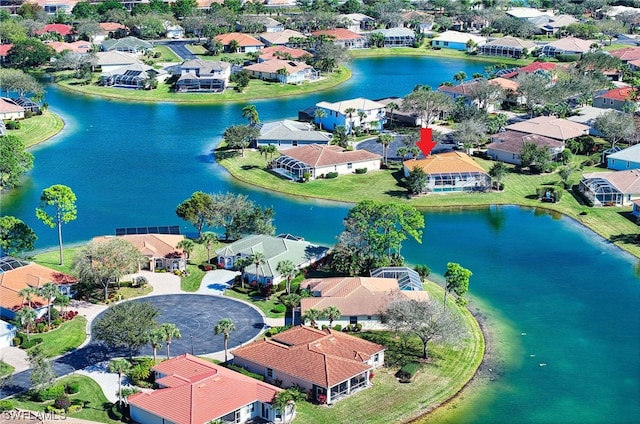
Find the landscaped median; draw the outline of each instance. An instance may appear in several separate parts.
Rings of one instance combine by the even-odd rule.
[[[566,190],[560,202],[554,203],[543,203],[538,200],[536,193],[539,187],[555,186],[562,187],[562,181],[557,173],[541,174],[526,174],[514,171],[513,167],[509,165],[510,171],[502,181],[506,187],[505,191],[481,193],[448,193],[444,195],[427,195],[410,197],[402,182],[403,176],[400,164],[392,164],[389,169],[372,172],[362,175],[355,174],[343,175],[333,179],[319,179],[304,183],[294,183],[283,177],[267,171],[264,157],[257,151],[245,151],[245,157],[225,149],[222,143],[215,153],[218,162],[236,179],[269,190],[298,196],[353,203],[366,199],[384,202],[398,202],[407,203],[421,209],[438,208],[448,208],[483,207],[493,205],[518,205],[543,209],[569,216],[635,256],[640,257],[640,246],[624,235],[634,235],[639,232],[636,223],[628,218],[631,208],[606,207],[596,208],[585,205],[580,197],[571,190]],[[576,171],[572,179],[572,184],[577,184],[580,173],[602,170],[596,167],[584,167],[583,171]],[[478,158],[473,159],[488,171],[495,162]]]
[[[258,99],[264,99],[304,95],[330,89],[348,80],[352,74],[348,67],[340,66],[335,72],[324,74],[321,80],[306,83],[299,85],[285,84],[252,79],[242,93],[236,91],[230,87],[222,93],[176,93],[171,91],[171,87],[166,84],[159,84],[155,90],[132,90],[98,86],[97,76],[94,76],[92,84],[88,85],[75,78],[65,79],[56,81],[59,86],[68,90],[88,95],[139,102],[147,102],[152,103],[161,102],[215,104],[245,102]]]

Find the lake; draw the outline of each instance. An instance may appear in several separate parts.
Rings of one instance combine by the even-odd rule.
[[[493,333],[492,348],[499,353],[490,369],[482,372],[475,388],[431,418],[441,422],[500,423],[640,423],[640,308],[640,284],[634,269],[638,261],[567,218],[536,210],[512,206],[425,213],[426,227],[422,244],[408,243],[402,251],[408,262],[428,264],[437,278],[445,272],[447,262],[457,262],[474,272],[470,285],[471,307],[486,319],[486,325]],[[78,196],[78,219],[64,226],[63,233],[66,243],[79,243],[101,234],[113,234],[115,227],[177,225],[186,233],[194,230],[175,216],[175,207],[195,191],[215,192],[229,190],[246,194],[254,201],[275,208],[277,229],[325,244],[334,244],[349,205],[277,195],[240,184],[214,162],[212,152],[227,126],[243,122],[240,111],[245,104],[217,105],[135,104],[71,95],[49,85],[46,98],[53,111],[65,118],[66,126],[62,134],[34,149],[35,166],[20,189],[2,196],[1,213],[20,217],[39,234],[38,248],[56,246],[56,231],[35,220],[34,213],[42,189],[54,184],[68,184]],[[357,97],[376,98],[405,95],[417,84],[437,85],[462,69],[468,75],[482,71],[487,64],[460,60],[417,57],[358,59],[351,64],[354,78],[332,91],[301,97],[254,102],[263,121],[297,116],[297,111],[323,100],[333,101]]]

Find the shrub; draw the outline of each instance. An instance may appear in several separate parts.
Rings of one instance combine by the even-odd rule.
[[[130,369],[129,373],[129,377],[131,378],[133,384],[137,386],[141,386],[145,384],[151,373],[150,368],[144,364],[139,363]]]
[[[367,169],[366,167],[364,168],[359,168],[355,169],[355,174],[365,174],[367,173]]]
[[[579,60],[579,56],[578,55],[570,54],[559,54],[561,55],[557,55],[556,58],[559,62],[574,62]]]
[[[36,392],[36,396],[35,397],[37,401],[42,402],[49,400],[53,400],[58,398],[64,395],[65,389],[64,385],[55,385],[50,387],[42,389]]]
[[[67,383],[65,387],[65,392],[68,394],[74,394],[78,393],[80,388],[80,384],[78,382],[74,381]]]
[[[253,373],[239,366],[231,364],[225,365],[227,368],[233,370],[242,374],[260,381],[264,381],[264,376],[259,374]]]
[[[354,328],[354,329],[356,332],[360,332],[362,329],[362,325],[361,323],[357,323]]]
[[[424,265],[416,265],[414,268],[414,269],[418,274],[423,279],[428,277],[430,273],[430,269],[428,266]]]
[[[341,331],[346,332],[352,332],[353,330],[353,325],[351,324],[349,324]]]
[[[25,349],[29,349],[43,342],[43,339],[39,337],[34,337],[36,338],[31,338],[31,340],[23,340],[22,345],[21,343],[20,348]]]
[[[55,308],[51,308],[51,319],[52,321],[56,319],[60,316],[60,312],[59,310]]]
[[[71,405],[71,401],[70,398],[66,395],[62,395],[57,397],[54,403],[54,407],[58,409],[61,409],[65,411],[69,411],[68,410]]]
[[[406,364],[398,371],[397,376],[400,380],[400,382],[407,383],[411,381],[414,376],[420,368],[420,364],[417,362],[410,362]]]
[[[15,130],[20,129],[20,122],[18,121],[8,121],[5,126],[6,126],[6,129],[11,130]]]
[[[327,179],[331,179],[339,177],[337,172],[330,172],[325,175],[326,180]]]
[[[46,323],[41,322],[36,325],[36,331],[39,333],[45,332]]]
[[[174,273],[174,275],[181,276],[182,274],[183,273],[179,270],[175,270]]]
[[[336,331],[341,331],[342,329],[342,328],[341,324],[337,324],[332,328]]]
[[[271,311],[274,313],[281,313],[286,312],[286,306],[281,304],[275,304]]]
[[[0,402],[0,412],[13,410],[14,408],[13,402],[10,400],[3,400],[1,401]]]
[[[20,346],[22,342],[22,339],[19,337],[17,336],[12,339],[13,346]]]
[[[32,111],[28,110],[26,110],[24,115],[25,119],[33,118],[34,114]]]

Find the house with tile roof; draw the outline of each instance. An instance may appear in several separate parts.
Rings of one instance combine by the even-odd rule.
[[[615,109],[605,108],[599,108],[591,106],[584,106],[584,105],[573,111],[576,114],[565,118],[568,120],[585,125],[588,125],[590,129],[589,132],[590,135],[600,136],[602,135],[595,127],[595,120],[600,116],[606,113],[613,111]]]
[[[262,62],[270,60],[278,59],[291,60],[300,60],[306,57],[314,57],[311,53],[303,49],[297,48],[292,48],[282,45],[276,45],[261,49],[260,54],[258,58],[258,62]]]
[[[573,37],[566,37],[546,44],[540,48],[540,53],[549,57],[556,57],[559,55],[575,55],[580,56],[591,51],[592,41],[584,40]]]
[[[558,67],[557,64],[550,62],[533,62],[521,68],[518,68],[517,73],[520,74],[543,73],[545,73],[552,76]]]
[[[505,131],[491,136],[491,142],[486,147],[488,156],[494,160],[521,166],[521,156],[523,152],[524,146],[527,143],[535,144],[539,148],[548,148],[553,160],[557,160],[562,152],[565,148],[564,142],[559,140],[534,134],[530,134],[513,131]]]
[[[381,329],[385,328],[381,318],[382,313],[386,310],[390,302],[398,297],[410,300],[427,301],[429,297],[427,292],[422,290],[401,290],[397,278],[369,277],[336,277],[332,278],[319,278],[303,280],[299,287],[307,289],[311,292],[312,297],[301,298],[300,313],[303,317],[309,309],[322,310],[330,306],[335,306],[340,310],[341,316],[333,321],[333,325],[341,325],[343,329],[349,325],[361,324],[363,329]],[[321,318],[316,321],[318,326],[329,325],[329,319]]]
[[[535,134],[559,140],[564,141],[583,135],[589,134],[590,126],[574,122],[564,119],[551,116],[542,116],[515,123],[507,126],[505,130],[510,130],[530,134]]]
[[[117,51],[104,52],[96,52],[97,61],[96,65],[100,68],[102,72],[110,72],[122,67],[135,64],[142,64],[142,61],[135,54],[131,53]]]
[[[366,39],[363,35],[348,30],[344,28],[336,28],[334,29],[322,30],[313,32],[312,35],[316,37],[325,36],[333,41],[334,44],[348,49],[361,48],[365,47]]]
[[[455,31],[445,31],[432,40],[431,41],[431,46],[437,48],[443,48],[464,51],[471,50],[470,46],[480,47],[486,43],[486,38],[472,34]]]
[[[367,32],[372,30],[376,28],[376,20],[370,16],[360,13],[351,13],[347,14],[341,14],[336,17],[342,21],[340,26],[344,26],[348,30],[357,33]]]
[[[0,47],[0,60],[3,64],[6,61],[7,57],[7,56],[9,52],[13,46],[13,44],[1,44]]]
[[[184,239],[184,235],[168,234],[127,234],[119,236],[99,236],[92,239],[93,242],[100,242],[115,237],[121,238],[129,242],[136,247],[139,251],[148,260],[142,264],[140,268],[154,271],[163,269],[171,272],[178,270],[182,271],[186,269],[186,257],[182,249],[178,249],[177,245]]]
[[[267,46],[288,46],[290,38],[305,38],[305,35],[297,31],[289,29],[284,29],[283,31],[275,32],[264,32],[259,35],[259,39]]]
[[[609,54],[620,59],[622,63],[628,63],[631,61],[640,60],[640,47],[625,47],[623,48],[608,51],[608,55]]]
[[[312,144],[291,148],[281,151],[281,155],[273,160],[269,165],[270,170],[291,179],[298,181],[303,180],[307,174],[310,179],[322,178],[330,173],[335,172],[341,175],[354,173],[358,169],[366,169],[370,171],[380,170],[381,156],[366,150],[348,150],[336,145],[326,145]]]
[[[115,22],[103,22],[99,24],[100,28],[100,32],[92,37],[92,41],[94,44],[99,45],[107,38],[122,38],[128,34],[129,29],[125,25]]]
[[[79,40],[71,43],[56,41],[47,42],[45,43],[53,48],[57,53],[61,53],[64,51],[70,51],[76,53],[86,53],[90,52],[93,48],[93,44],[87,41]]]
[[[383,35],[384,39],[384,47],[401,47],[412,46],[415,42],[416,37],[415,32],[409,28],[399,27],[394,28],[382,29],[372,31],[371,33],[379,33]]]
[[[464,103],[468,106],[474,106],[478,108],[483,108],[488,112],[493,112],[499,105],[500,101],[500,97],[497,92],[494,94],[493,98],[488,100],[488,104],[480,104],[478,100],[474,98],[474,91],[476,86],[484,81],[483,79],[473,79],[475,80],[468,81],[455,85],[442,85],[436,90],[451,97],[456,102],[460,99],[464,99]]]
[[[163,82],[168,76],[167,72],[163,69],[157,69],[143,63],[138,63],[124,66],[107,72],[102,72],[100,76],[100,81],[101,85],[114,88],[137,89],[152,89],[152,81]]]
[[[530,53],[538,47],[534,42],[513,37],[507,36],[508,37],[497,38],[484,44],[478,48],[478,53],[487,56],[495,56],[519,58],[523,56],[525,52]]]
[[[256,270],[255,264],[246,265],[243,274],[245,279],[250,282],[254,282],[259,285],[277,285],[283,278],[276,268],[279,262],[286,260],[292,261],[298,270],[311,265],[324,258],[328,253],[329,248],[308,242],[301,238],[285,234],[276,236],[264,235],[250,235],[216,250],[217,261],[219,268],[230,269],[236,269],[235,261],[240,258],[247,258],[257,252],[263,253],[266,258],[265,264],[259,264]]]
[[[274,122],[261,122],[254,125],[260,129],[260,134],[256,140],[256,148],[262,146],[275,145],[280,150],[284,150],[302,145],[311,144],[328,144],[331,139],[331,134],[324,132],[316,131],[314,126],[309,123],[289,120],[283,120]]]
[[[301,84],[305,82],[316,80],[320,78],[320,72],[314,69],[312,66],[300,61],[275,59],[255,63],[242,68],[249,73],[249,75],[254,78],[269,81],[276,81],[285,84]]]
[[[634,111],[638,110],[637,89],[633,87],[618,87],[593,96],[593,106],[599,108],[606,108],[615,109],[619,111]]]
[[[427,180],[423,188],[423,193],[440,193],[474,191],[485,191],[491,189],[491,178],[488,173],[469,156],[465,153],[453,151],[432,155],[422,159],[411,159],[403,162],[404,176],[408,177],[416,168],[420,168],[427,175]]]
[[[230,33],[220,34],[214,37],[214,39],[222,44],[225,52],[231,52],[235,42],[235,47],[237,48],[236,52],[243,53],[256,52],[265,47],[264,43],[263,43],[250,35],[236,32]]]
[[[422,34],[429,35],[433,34],[433,29],[434,19],[433,15],[425,11],[417,10],[407,10],[401,14],[403,26],[412,28],[417,32]]]
[[[73,287],[78,281],[75,277],[32,262],[30,262],[6,256],[0,259],[0,317],[10,320],[15,318],[15,313],[27,304],[24,298],[19,295],[20,290],[30,287],[39,289],[49,282],[54,283],[63,295],[74,295]],[[31,307],[35,309],[38,317],[43,316],[47,310],[47,299],[35,295],[31,300]]]
[[[105,39],[102,43],[102,50],[107,52],[114,51],[133,53],[139,55],[151,50],[153,47],[149,42],[139,39],[136,37],[130,36],[125,38],[115,39]]]
[[[579,191],[595,206],[628,206],[632,205],[633,201],[640,199],[640,169],[632,169],[610,172],[596,172],[584,174],[583,175],[579,185]]]
[[[640,169],[640,144],[637,144],[614,153],[612,153],[607,156],[607,169],[617,170]]]
[[[505,13],[510,16],[523,20],[528,20],[532,18],[536,18],[540,16],[549,16],[553,15],[553,11],[542,11],[538,9],[534,8],[526,7],[510,7]]]
[[[131,418],[136,422],[147,424],[162,424],[166,423],[183,424],[202,424],[216,422],[248,423],[258,419],[267,422],[288,422],[293,418],[289,415],[283,416],[280,410],[274,407],[272,403],[274,398],[282,389],[189,354],[184,354],[162,362],[154,367],[155,381],[159,388],[151,392],[139,392],[128,397]]]
[[[528,19],[536,28],[536,34],[551,35],[556,34],[560,30],[568,26],[580,22],[576,18],[570,15],[544,15],[534,18]]]
[[[297,326],[269,338],[253,342],[232,351],[234,364],[241,366],[252,372],[265,376],[265,382],[278,383],[283,387],[290,387],[297,385],[307,391],[312,399],[322,403],[333,404],[338,400],[371,386],[370,374],[374,369],[383,365],[385,347],[332,329],[320,330],[302,326]]]
[[[49,33],[54,33],[59,35],[66,39],[72,36],[75,32],[73,26],[64,24],[46,24],[40,29],[34,31],[35,34],[39,35],[43,35]]]
[[[15,100],[8,98],[0,97],[0,119],[5,120],[13,120],[24,119],[25,115],[25,109],[21,106],[16,103]]]
[[[316,108],[323,109],[326,115],[325,117],[314,116],[315,124],[332,131],[337,126],[341,125],[345,127],[348,133],[353,132],[357,126],[363,130],[373,130],[382,129],[386,121],[386,112],[385,105],[378,102],[363,98],[357,98],[336,102],[331,102],[323,101],[316,104]],[[363,115],[359,115],[362,111]]]
[[[222,92],[228,85],[231,73],[231,66],[228,62],[220,61],[210,61],[199,59],[194,59],[183,62],[179,68],[179,76],[176,85],[176,92]]]

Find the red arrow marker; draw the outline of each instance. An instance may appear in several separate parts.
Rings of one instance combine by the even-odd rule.
[[[420,140],[417,144],[418,148],[421,150],[425,157],[429,156],[429,155],[437,143],[432,140],[432,128],[420,128]]]

